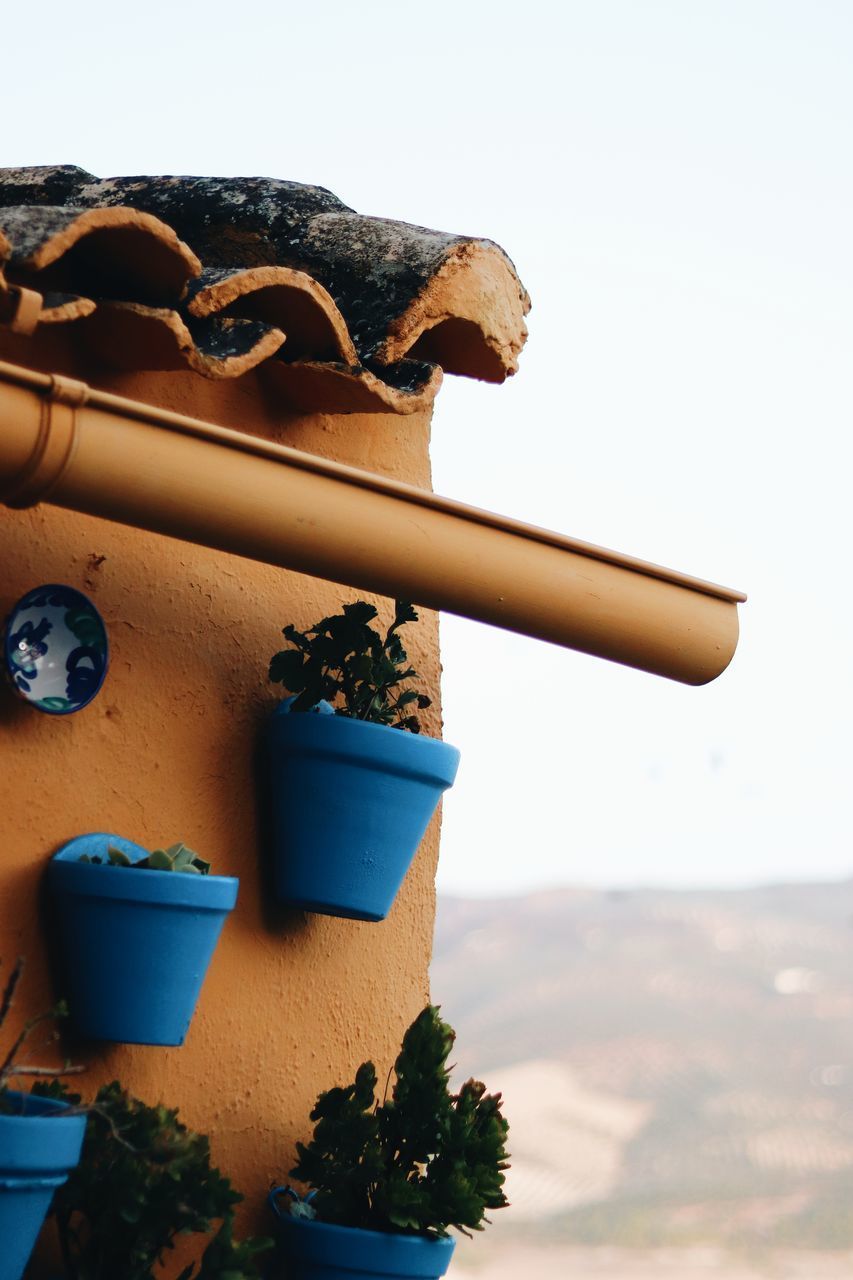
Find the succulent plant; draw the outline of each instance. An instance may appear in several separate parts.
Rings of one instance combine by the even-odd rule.
[[[255,1259],[272,1247],[273,1241],[255,1237],[240,1242],[233,1239],[234,1208],[243,1198],[211,1162],[208,1138],[189,1129],[178,1118],[178,1111],[162,1105],[152,1106],[132,1097],[115,1082],[102,1087],[90,1108],[81,1161],[56,1194],[53,1208],[67,1280],[153,1280],[178,1236],[195,1233],[209,1237],[198,1267],[191,1263],[180,1274],[177,1280],[250,1280],[258,1275]],[[79,1101],[55,1083],[39,1091],[73,1103]]]
[[[443,1238],[451,1225],[465,1232],[482,1229],[486,1212],[508,1204],[503,1191],[508,1124],[501,1112],[501,1094],[487,1095],[484,1084],[469,1079],[455,1095],[449,1089],[447,1060],[456,1036],[434,1005],[426,1007],[407,1030],[394,1068],[395,1080],[390,1097],[379,1103],[375,1095],[377,1076],[371,1061],[360,1065],[353,1084],[321,1093],[310,1117],[316,1124],[311,1142],[297,1144],[298,1162],[289,1175],[315,1189],[309,1204],[320,1219],[333,1224]]]
[[[143,859],[136,861],[131,860],[122,850],[113,845],[109,845],[107,851],[109,865],[205,875],[209,874],[211,864],[201,858],[191,849],[182,842],[178,842],[165,849],[159,848],[152,851]],[[84,854],[79,857],[80,862],[102,865],[104,860],[99,856]]]
[[[418,676],[410,665],[398,631],[405,623],[418,621],[418,614],[410,603],[396,601],[394,620],[384,634],[367,625],[379,616],[374,606],[361,600],[343,606],[342,613],[326,617],[303,632],[288,624],[282,633],[293,647],[275,654],[270,662],[269,679],[282,685],[295,696],[290,709],[297,712],[311,711],[324,701],[332,704],[336,714],[387,725],[418,733],[421,727],[415,711],[430,706],[430,698],[411,687],[402,687]]]

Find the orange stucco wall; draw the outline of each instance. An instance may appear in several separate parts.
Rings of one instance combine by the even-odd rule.
[[[111,668],[99,697],[83,712],[64,718],[34,712],[5,688],[0,694],[0,800],[4,831],[0,902],[0,955],[5,973],[17,953],[29,959],[17,1015],[31,1014],[51,1003],[52,992],[39,899],[44,865],[59,843],[88,830],[112,830],[149,846],[181,838],[213,862],[215,872],[240,876],[240,902],[224,928],[186,1044],[179,1049],[74,1044],[69,1050],[90,1064],[81,1086],[87,1095],[114,1077],[143,1099],[178,1105],[187,1123],[210,1134],[215,1160],[247,1197],[242,1227],[268,1229],[262,1194],[291,1167],[294,1140],[309,1131],[308,1113],[318,1090],[348,1078],[362,1058],[373,1056],[382,1077],[392,1061],[402,1030],[427,999],[438,831],[435,819],[387,922],[362,924],[282,909],[272,904],[264,876],[263,821],[255,778],[260,727],[278,695],[265,676],[269,656],[280,647],[284,623],[309,624],[358,594],[352,590],[45,505],[19,513],[0,508],[3,536],[0,564],[0,607],[4,613],[25,590],[44,582],[65,582],[90,594],[107,622],[111,647]],[[269,403],[254,376],[215,385],[190,374],[106,375],[80,364],[65,348],[7,339],[0,357],[83,377],[97,386],[267,436],[291,445],[428,487],[428,416],[284,416]],[[433,699],[424,728],[439,735],[437,618],[425,612],[410,637],[410,653]]]

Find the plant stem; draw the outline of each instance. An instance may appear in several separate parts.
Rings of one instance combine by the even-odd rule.
[[[6,984],[0,1004],[0,1028],[4,1023],[12,1006],[17,986],[23,973],[24,963],[24,957],[19,957]]]
[[[38,1025],[55,1017],[55,1008],[36,1016],[25,1023],[22,1029],[6,1056],[0,1068],[0,1084],[4,1083],[8,1077],[19,1073],[15,1058],[22,1046]],[[51,1074],[48,1070],[47,1074]],[[57,1072],[53,1074],[61,1074]]]
[[[74,1075],[82,1073],[88,1068],[83,1064],[69,1064],[63,1067],[43,1067],[13,1063],[5,1073],[10,1077],[24,1076],[55,1077]]]

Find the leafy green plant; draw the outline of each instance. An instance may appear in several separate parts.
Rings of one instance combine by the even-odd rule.
[[[67,1060],[61,1066],[47,1066],[37,1065],[19,1056],[39,1026],[49,1023],[55,1023],[67,1016],[68,1010],[64,1001],[60,1001],[49,1009],[26,1020],[0,1063],[0,1113],[9,1114],[16,1110],[7,1096],[10,1083],[17,1077],[56,1077],[77,1074],[86,1069],[81,1065],[73,1065]],[[0,1033],[10,1015],[24,969],[24,959],[19,957],[11,972],[0,997]],[[60,1037],[55,1025],[48,1038],[49,1044],[54,1044]]]
[[[501,1094],[487,1095],[484,1084],[469,1079],[455,1095],[449,1090],[447,1060],[456,1036],[434,1005],[426,1007],[407,1030],[394,1068],[395,1080],[390,1097],[378,1103],[375,1094],[377,1080],[374,1065],[367,1061],[359,1067],[353,1084],[321,1093],[310,1117],[316,1124],[311,1142],[297,1145],[298,1162],[289,1175],[314,1189],[311,1205],[320,1219],[333,1224],[434,1237],[446,1236],[451,1225],[465,1232],[482,1229],[486,1212],[508,1204],[503,1191],[508,1124],[501,1111]]]
[[[113,845],[109,845],[107,850],[108,864],[118,866],[205,875],[209,874],[211,864],[200,857],[182,842],[177,842],[166,849],[158,848],[149,853],[145,858],[134,862],[124,852]],[[79,859],[80,862],[102,865],[104,860],[98,855],[82,854]]]
[[[188,1264],[177,1280],[247,1280],[258,1275],[254,1259],[272,1247],[272,1241],[258,1237],[235,1243],[233,1236],[234,1207],[243,1198],[211,1163],[208,1139],[180,1123],[177,1110],[160,1105],[152,1106],[133,1098],[116,1081],[102,1088],[90,1110],[81,1160],[56,1194],[53,1207],[67,1280],[154,1280],[155,1270],[180,1235],[210,1232],[215,1221],[222,1220],[216,1234],[208,1242],[199,1266]],[[73,1102],[80,1101],[52,1084],[39,1091]]]
[[[396,601],[394,620],[384,634],[368,625],[378,617],[376,608],[363,600],[343,606],[342,613],[325,618],[303,632],[288,624],[282,633],[293,647],[275,654],[270,662],[269,679],[296,695],[290,710],[297,712],[312,711],[322,700],[332,704],[337,714],[400,728],[416,733],[420,733],[420,724],[415,711],[430,706],[431,698],[404,684],[418,677],[410,663],[398,631],[404,624],[417,621],[418,615],[410,603]]]

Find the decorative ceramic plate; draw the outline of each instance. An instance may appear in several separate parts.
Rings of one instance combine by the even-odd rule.
[[[4,656],[7,669],[17,692],[39,710],[52,714],[68,714],[84,708],[98,693],[107,671],[108,647],[106,628],[98,611],[87,597],[75,589],[64,585],[49,584],[32,589],[17,602],[7,620],[4,641]]]

